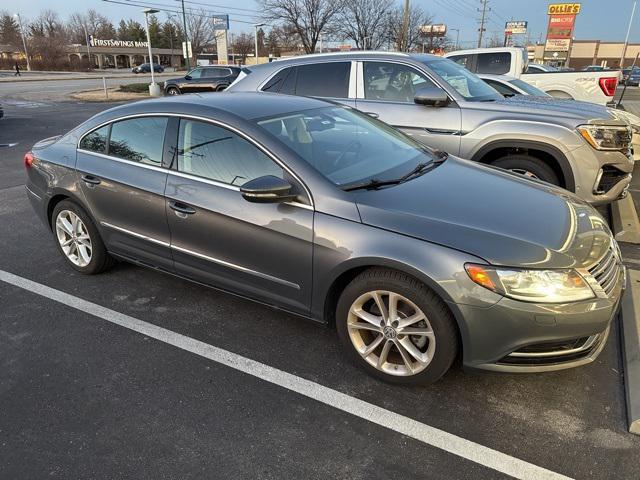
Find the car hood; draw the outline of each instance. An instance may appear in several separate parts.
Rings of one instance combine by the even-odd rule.
[[[538,181],[530,180],[515,174],[450,156],[446,162],[421,176],[398,185],[378,190],[358,191],[356,201],[363,223],[463,251],[482,258],[491,264],[517,267],[524,266],[539,268],[588,268],[605,253],[611,243],[611,234],[603,218],[590,206],[569,192]]]
[[[596,120],[604,121],[608,124],[618,124],[620,121],[613,116],[607,107],[592,103],[579,101],[568,99],[560,99],[552,97],[548,97],[527,95],[515,95],[515,96],[498,100],[494,102],[470,102],[469,108],[481,108],[506,112],[523,113],[529,116],[543,116],[547,119],[551,117],[570,119],[574,119],[581,123]]]

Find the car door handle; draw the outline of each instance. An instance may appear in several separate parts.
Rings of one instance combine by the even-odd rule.
[[[102,182],[101,181],[100,179],[94,176],[90,175],[83,175],[81,179],[91,187],[92,186],[98,185]]]
[[[195,209],[181,202],[171,201],[168,206],[175,211],[178,216],[181,216],[183,219],[185,215],[189,215],[197,213]]]

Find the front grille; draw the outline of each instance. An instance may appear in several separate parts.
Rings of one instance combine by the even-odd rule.
[[[614,288],[619,277],[622,267],[614,250],[614,247],[610,247],[609,249],[602,259],[594,266],[589,271],[589,272],[609,297]]]
[[[617,185],[620,182],[628,178],[629,174],[624,172],[613,166],[607,165],[602,168],[602,174],[596,188],[598,194],[603,194],[607,192]]]

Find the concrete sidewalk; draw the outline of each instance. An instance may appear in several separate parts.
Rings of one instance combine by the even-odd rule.
[[[104,77],[106,79],[131,78],[140,78],[142,83],[148,78],[150,78],[150,74],[146,73],[142,74],[135,74],[130,71],[126,73],[96,72],[97,73],[81,72],[49,73],[41,75],[27,75],[18,77],[14,76],[0,77],[0,82],[4,83],[9,82],[51,81],[77,80],[96,79],[100,79]],[[165,78],[179,76],[183,72],[164,72],[162,73],[157,73],[153,76],[160,78]]]

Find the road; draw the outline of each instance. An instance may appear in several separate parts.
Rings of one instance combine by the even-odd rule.
[[[49,102],[30,108],[9,104],[0,129],[0,143],[19,142],[18,146],[0,152],[0,269],[56,290],[59,301],[44,297],[40,285],[18,287],[0,280],[0,478],[254,478],[481,479],[508,478],[485,464],[499,451],[507,455],[498,466],[522,460],[574,478],[640,478],[640,438],[626,433],[619,329],[616,323],[604,352],[594,364],[577,369],[540,375],[465,374],[457,365],[436,385],[421,388],[399,387],[379,382],[353,367],[341,353],[334,331],[322,326],[154,271],[123,263],[104,275],[86,277],[73,272],[59,257],[49,231],[35,219],[24,190],[23,152],[37,139],[61,133],[109,105],[74,102]],[[215,355],[204,356],[209,345],[259,362],[246,364],[247,374],[223,365]],[[365,401],[386,410],[369,421],[345,412],[345,403]],[[393,430],[395,413],[408,418],[427,441],[421,441]],[[306,397],[281,386],[284,379],[295,385],[314,381]],[[461,459],[461,445],[443,432],[471,442],[468,452],[475,460]],[[82,301],[106,307],[111,311],[91,314]],[[192,348],[183,346],[181,334],[202,343]],[[133,319],[143,321],[144,333],[131,331]],[[159,337],[148,332],[150,327],[165,329]],[[439,449],[431,445],[443,438]]]

